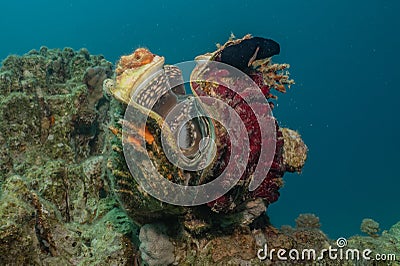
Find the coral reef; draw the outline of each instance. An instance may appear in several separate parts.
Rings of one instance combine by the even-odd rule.
[[[318,217],[313,214],[300,214],[296,220],[296,227],[299,228],[320,228],[320,222]]]
[[[287,172],[300,172],[304,165],[307,158],[307,153],[308,149],[301,137],[299,133],[293,130],[286,128],[282,128],[281,130],[284,141],[283,153],[283,163]]]
[[[39,51],[33,50],[23,56],[10,56],[3,61],[0,71],[0,183],[1,187],[0,212],[0,265],[27,265],[91,265],[100,263],[109,264],[128,264],[132,262],[137,248],[138,239],[134,242],[137,229],[126,216],[110,193],[108,185],[103,179],[106,159],[102,156],[106,133],[104,124],[107,120],[109,104],[103,97],[102,84],[104,79],[112,75],[112,65],[101,56],[90,55],[86,49],[75,51],[69,47],[62,50],[41,47]]]
[[[368,236],[353,236],[348,239],[347,247],[360,250],[370,249],[371,251],[370,257],[374,260],[376,257],[382,261],[371,261],[371,265],[373,265],[372,263],[377,263],[375,265],[400,265],[400,222],[398,222],[394,225],[388,230],[384,230],[381,235],[375,234],[378,232],[379,224],[371,219],[368,218],[363,220],[360,227],[363,232],[371,235]],[[357,265],[363,265],[361,260]]]
[[[360,230],[370,236],[378,236],[378,234],[376,234],[380,231],[379,224],[379,223],[369,218],[364,218],[362,222],[360,228]]]
[[[113,76],[112,65],[101,56],[91,55],[85,48],[78,51],[68,48],[62,50],[43,47],[21,56],[10,56],[3,61],[0,76],[0,265],[259,265],[316,264],[314,259],[297,257],[290,261],[279,260],[278,249],[291,250],[315,249],[318,255],[324,248],[337,247],[336,241],[330,239],[321,231],[319,218],[312,214],[302,214],[297,218],[295,227],[286,226],[279,229],[272,226],[266,214],[268,204],[277,199],[279,187],[283,184],[282,176],[285,171],[300,172],[307,158],[307,148],[297,132],[281,127],[272,119],[277,135],[275,160],[261,188],[252,193],[241,191],[245,198],[222,197],[212,204],[189,207],[176,206],[164,203],[146,194],[131,176],[123,154],[122,124],[130,93],[123,92]],[[377,254],[395,254],[396,260],[390,265],[400,265],[400,223],[379,235],[379,224],[366,218],[360,229],[369,236],[354,236],[348,239],[346,248],[372,249],[371,257]],[[257,58],[257,54],[249,53],[252,67],[246,70],[266,99],[271,100],[275,98],[271,93],[272,88],[283,93],[285,87],[294,84],[284,71],[288,66]],[[140,131],[148,148],[158,157],[163,152],[156,149],[159,144],[154,125],[148,125],[147,131]],[[154,58],[141,49],[142,57],[127,56],[123,65],[127,68],[144,66]],[[317,263],[328,265],[386,265],[388,261],[377,262],[333,260],[325,257]],[[179,169],[159,167],[159,171],[168,179],[179,182]],[[200,57],[214,60],[222,49],[241,42],[232,39],[215,52]],[[238,102],[238,111],[252,119],[241,99],[232,95],[232,99]],[[180,79],[175,68],[163,67],[175,79]],[[219,86],[215,95],[224,99],[222,95],[230,92]],[[261,151],[256,142],[249,142],[254,153]],[[218,209],[220,202],[224,206],[235,204],[233,210]],[[183,95],[182,86],[173,89],[175,95]],[[156,113],[161,115],[168,111],[157,105]],[[138,167],[136,174],[145,171],[145,167]],[[270,256],[264,253],[273,249],[277,251]],[[218,76],[221,72],[209,71],[210,75]],[[258,134],[254,128],[252,137],[257,140]],[[138,64],[130,65],[133,57]],[[192,132],[202,132],[196,126]],[[249,175],[252,169],[247,169],[245,175]],[[123,73],[122,68],[118,68],[117,73]],[[166,173],[174,173],[178,176],[170,176]],[[125,78],[126,84],[133,81]],[[133,144],[135,139],[126,140]],[[116,97],[108,97],[110,93]]]

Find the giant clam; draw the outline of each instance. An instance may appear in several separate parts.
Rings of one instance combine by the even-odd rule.
[[[196,57],[196,62],[164,66],[164,58],[153,54],[145,48],[139,48],[133,54],[121,57],[116,70],[116,79],[104,81],[104,89],[117,100],[114,104],[120,106],[121,113],[117,114],[110,128],[117,137],[113,139],[113,155],[109,162],[110,175],[115,193],[128,214],[138,223],[146,223],[158,219],[200,216],[204,219],[213,213],[224,215],[240,210],[247,202],[261,198],[266,205],[277,200],[286,168],[283,162],[283,136],[270,110],[274,105],[267,100],[276,97],[270,93],[273,88],[284,93],[285,86],[293,84],[284,70],[290,66],[286,64],[272,64],[271,57],[280,52],[279,44],[268,39],[247,35],[240,39],[231,39],[214,52]],[[190,89],[184,87],[185,82],[190,84]]]

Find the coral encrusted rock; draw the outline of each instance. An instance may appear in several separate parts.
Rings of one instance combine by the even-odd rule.
[[[104,168],[106,160],[104,152],[105,130],[108,117],[109,103],[103,96],[102,81],[112,75],[112,64],[99,55],[91,55],[85,48],[75,52],[71,47],[60,50],[41,47],[39,51],[33,50],[23,56],[11,55],[4,60],[0,69],[0,240],[0,265],[7,265],[128,265],[134,262],[138,244],[137,229],[112,197],[104,177]]]

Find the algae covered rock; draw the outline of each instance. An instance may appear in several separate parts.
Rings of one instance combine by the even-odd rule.
[[[106,124],[108,120],[109,103],[103,96],[101,82],[112,74],[112,64],[101,56],[91,55],[85,48],[78,51],[68,48],[62,50],[43,47],[39,51],[33,50],[23,56],[11,55],[4,60],[0,69],[0,240],[0,264],[33,265],[79,265],[106,264],[127,265],[133,262],[138,244],[137,229],[118,206],[110,191],[104,176],[106,160],[104,154]]]
[[[362,251],[368,249],[371,251],[369,256],[373,261],[375,258],[379,258],[382,260],[381,265],[388,265],[384,263],[386,262],[393,263],[389,265],[393,265],[400,265],[400,222],[398,222],[392,226],[389,230],[384,230],[381,235],[377,234],[379,230],[379,224],[375,221],[369,218],[367,218],[362,221],[360,228],[362,232],[368,234],[368,236],[353,236],[348,239],[347,247],[350,248],[357,249]]]
[[[108,107],[108,103],[102,100],[102,89],[94,89],[82,82],[86,72],[95,67],[101,67],[107,73],[106,77],[111,74],[112,65],[101,56],[89,55],[85,49],[76,52],[69,48],[62,50],[55,49],[53,50],[42,47],[39,52],[32,51],[23,56],[9,56],[3,62],[0,71],[0,133],[0,144],[3,151],[7,151],[0,164],[1,168],[8,172],[12,170],[18,172],[18,170],[24,171],[24,166],[35,165],[40,165],[48,159],[62,159],[68,162],[78,161],[86,156],[100,152],[103,130],[100,126],[100,121],[104,120],[105,112]]]

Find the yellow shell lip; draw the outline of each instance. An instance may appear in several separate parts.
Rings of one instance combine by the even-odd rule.
[[[164,57],[156,55],[155,54],[151,62],[132,68],[125,69],[118,74],[116,78],[116,83],[114,87],[110,91],[113,96],[120,101],[126,103],[124,104],[129,104],[131,97],[140,84],[153,75],[158,71],[162,69],[165,61]],[[144,49],[143,47],[139,49]]]
[[[129,91],[129,98],[134,94],[136,90],[144,81],[152,76],[163,68],[165,60],[164,57],[158,56],[156,54],[153,60],[150,64],[142,66],[144,70],[141,70],[137,71],[136,75],[136,79],[132,84],[132,86]]]

